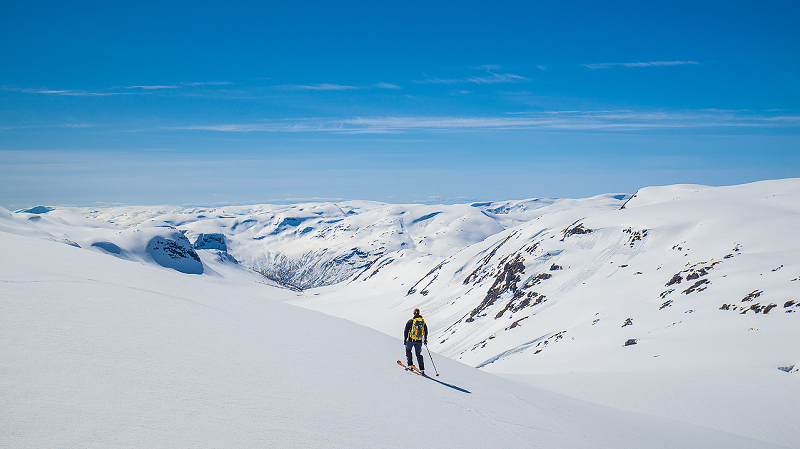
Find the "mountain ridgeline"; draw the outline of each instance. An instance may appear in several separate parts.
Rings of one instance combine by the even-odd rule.
[[[800,178],[724,187],[681,185],[643,188],[633,195],[610,194],[581,199],[540,199],[448,205],[400,205],[361,201],[276,206],[57,208],[42,206],[13,213],[0,209],[0,231],[47,239],[129,261],[156,265],[192,276],[238,276],[296,291],[289,303],[348,319],[396,337],[412,309],[420,307],[430,328],[430,350],[486,371],[518,376],[538,386],[607,405],[706,425],[718,429],[791,446],[798,442],[795,431],[780,424],[798,408],[800,391],[796,389],[800,360]],[[733,406],[706,412],[702,407],[684,406],[699,397],[709,404],[728,402],[733,388],[735,401],[753,412],[746,420]]]

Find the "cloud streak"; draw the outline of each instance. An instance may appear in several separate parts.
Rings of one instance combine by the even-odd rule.
[[[146,92],[115,92],[111,91],[101,92],[96,92],[79,90],[61,89],[26,88],[19,88],[19,87],[4,85],[1,89],[8,91],[25,93],[30,94],[55,95],[62,96],[91,97],[97,97],[121,95],[140,95]]]
[[[274,86],[275,88],[283,90],[330,91],[337,91],[360,90],[377,88],[378,89],[384,89],[399,90],[402,88],[397,85],[383,82],[379,82],[374,84],[365,86],[343,85],[326,83],[305,85],[287,84]]]
[[[171,89],[177,89],[180,87],[176,85],[137,85],[135,86],[126,86],[125,89],[137,89],[150,90]]]
[[[532,80],[523,76],[510,73],[495,73],[495,71],[500,70],[502,67],[491,65],[485,65],[478,68],[486,71],[486,76],[474,76],[463,78],[449,79],[435,78],[423,80],[415,80],[414,83],[421,84],[466,84],[470,83],[479,84],[489,84],[512,83],[528,82]]]
[[[190,89],[197,87],[221,87],[235,84],[227,81],[205,81],[203,82],[181,82],[177,84],[116,86],[92,91],[69,89],[27,88],[10,85],[0,86],[2,90],[27,94],[84,97],[103,97],[125,95],[158,95],[160,91],[168,95],[196,95],[197,90]],[[347,91],[379,89],[384,90],[402,90],[401,86],[385,82],[379,82],[369,85],[346,85],[329,83],[313,84],[287,84],[272,86],[273,89],[289,91]]]
[[[251,124],[220,124],[183,127],[177,129],[228,132],[320,132],[354,134],[392,134],[414,132],[465,132],[481,130],[539,130],[584,131],[636,131],[673,129],[732,128],[760,128],[797,127],[800,116],[774,116],[712,111],[654,112],[622,111],[556,111],[532,113],[511,114],[504,116],[482,117],[432,116],[389,116],[355,117],[343,119],[316,119],[268,121]]]
[[[63,96],[88,97],[100,97],[124,95],[144,95],[163,90],[174,90],[179,89],[183,86],[211,86],[230,85],[230,82],[213,82],[194,82],[196,83],[183,82],[178,85],[138,85],[114,87],[108,88],[98,91],[90,91],[71,89],[22,88],[14,86],[6,85],[2,86],[2,90],[32,94],[54,95]]]
[[[488,76],[476,76],[460,79],[442,79],[438,78],[423,80],[418,80],[413,82],[420,84],[463,84],[467,83],[484,84],[513,83],[531,81],[530,79],[523,76],[507,73],[505,74],[491,74]]]
[[[203,86],[213,86],[232,85],[233,83],[232,82],[224,81],[209,81],[207,82],[181,82],[180,84],[182,85],[194,87]]]
[[[682,65],[699,65],[699,62],[693,61],[654,61],[650,62],[617,63],[582,64],[586,67],[592,69],[604,69],[616,67],[636,68],[637,67],[662,67]]]
[[[303,85],[287,84],[274,86],[278,89],[285,90],[301,90],[324,91],[337,91],[352,90],[359,89],[359,86],[344,85],[324,83],[322,84]]]

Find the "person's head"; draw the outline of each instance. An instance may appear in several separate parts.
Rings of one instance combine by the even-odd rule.
[[[415,317],[417,317],[421,316],[420,314],[420,310],[419,308],[415,308],[413,312]]]

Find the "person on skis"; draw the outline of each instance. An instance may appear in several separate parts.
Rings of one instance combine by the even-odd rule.
[[[412,367],[412,348],[415,350],[419,371],[424,374],[424,361],[422,355],[422,345],[427,343],[428,330],[425,322],[420,313],[420,309],[415,308],[413,317],[406,323],[404,333],[404,343],[406,351],[407,361],[407,366]]]

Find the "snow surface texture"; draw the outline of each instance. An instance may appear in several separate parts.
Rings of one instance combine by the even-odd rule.
[[[392,205],[366,202],[212,208],[138,207],[91,209],[36,208],[14,214],[0,210],[0,231],[63,242],[65,250],[90,249],[98,255],[159,265],[186,279],[211,279],[268,289],[264,282],[289,287],[299,293],[259,293],[360,323],[397,337],[414,307],[421,307],[431,330],[430,349],[488,371],[589,401],[691,423],[789,447],[800,448],[800,432],[796,418],[800,409],[800,343],[797,319],[800,308],[800,180],[792,179],[729,187],[675,186],[645,188],[633,195],[606,195],[580,200],[533,200],[446,206]]]
[[[690,422],[796,448],[800,447],[800,378],[793,367],[800,366],[800,233],[800,180],[792,179],[729,187],[677,186],[643,188],[620,209],[563,208],[508,229],[448,257],[404,258],[367,280],[309,294],[293,303],[341,316],[397,336],[399,325],[413,307],[421,307],[431,329],[431,348],[454,359],[545,388],[601,404]]]
[[[739,436],[586,403],[497,377],[440,356],[435,360],[442,379],[427,379],[401,370],[393,361],[402,350],[399,340],[350,322],[280,302],[293,292],[256,283],[242,268],[208,255],[201,258],[209,269],[199,276],[147,264],[137,264],[60,243],[0,232],[0,447],[18,448],[123,447],[185,448],[244,447],[406,448],[410,439],[425,447],[462,448],[504,447],[593,448],[681,448],[694,447],[765,448],[777,446]]]

